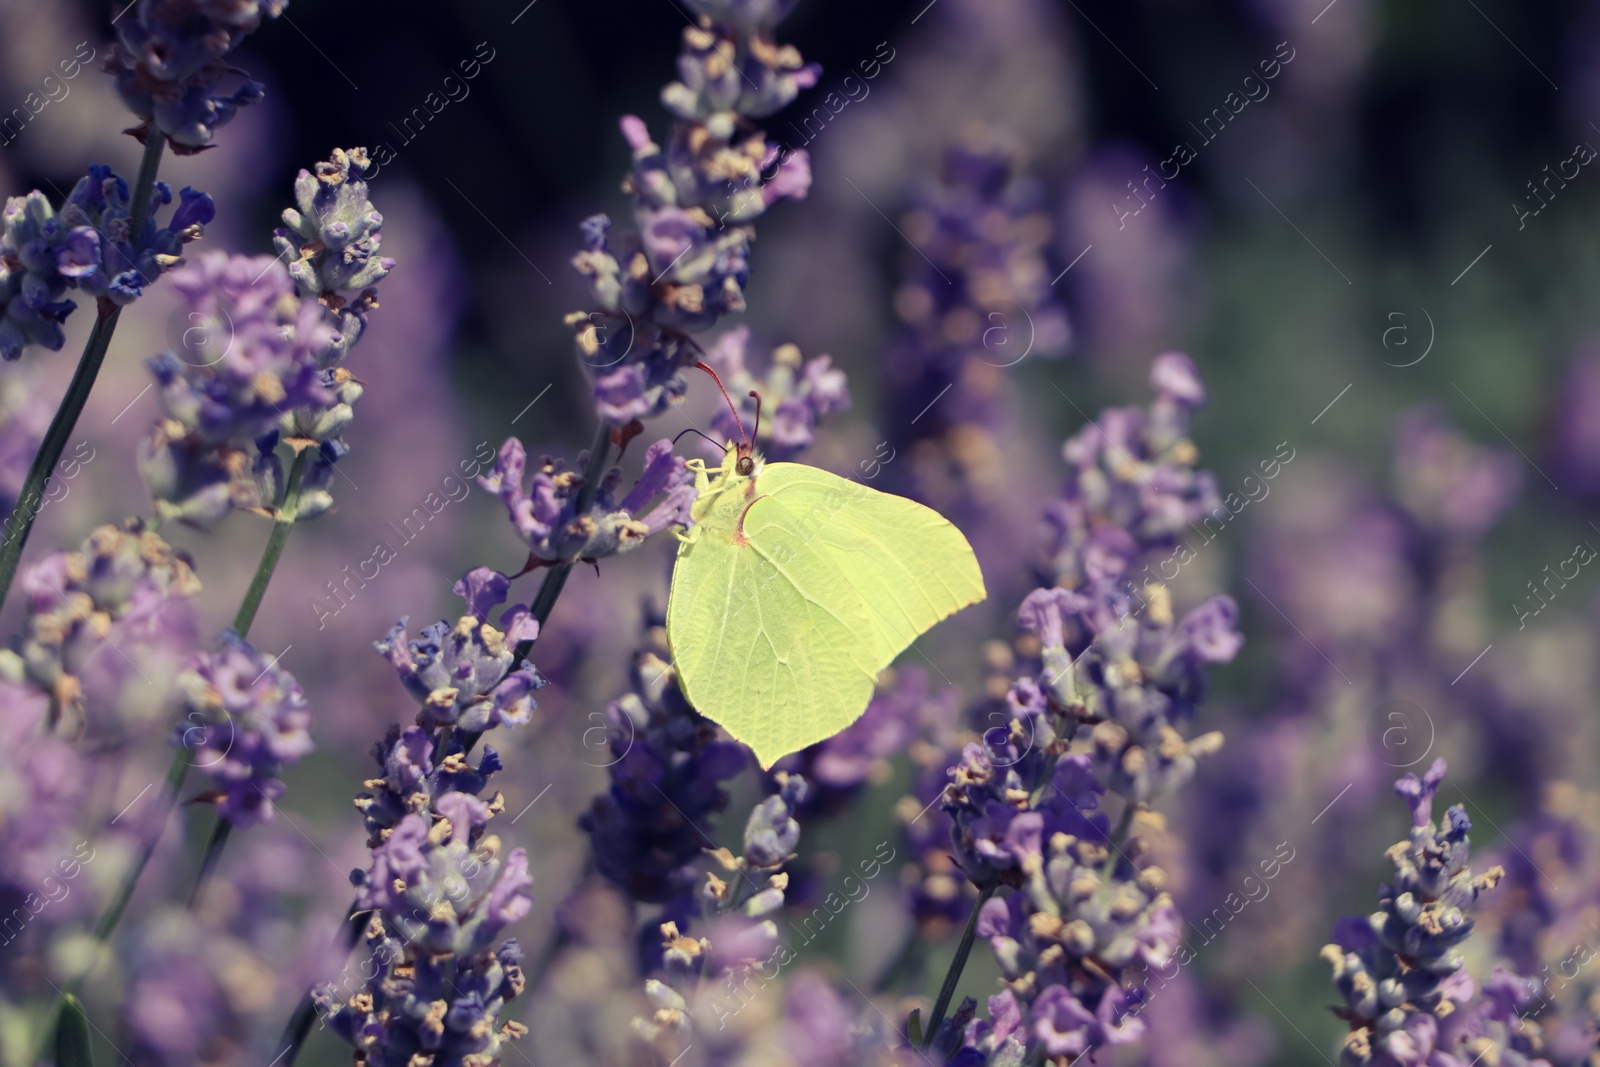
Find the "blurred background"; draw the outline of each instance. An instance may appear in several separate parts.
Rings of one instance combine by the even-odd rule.
[[[987,308],[982,345],[996,356],[976,384],[1002,398],[996,472],[969,521],[1006,527],[981,551],[994,595],[985,611],[923,646],[934,669],[969,699],[983,688],[985,638],[1007,638],[1037,514],[1064,472],[1059,445],[1105,405],[1145,405],[1151,359],[1172,348],[1194,356],[1210,394],[1191,434],[1225,494],[1272,456],[1294,458],[1173,584],[1180,605],[1223,591],[1239,600],[1247,642],[1195,725],[1224,730],[1228,744],[1167,811],[1176,892],[1187,914],[1206,916],[1251,868],[1286,845],[1295,855],[1271,890],[1200,947],[1183,993],[1151,1012],[1157,1034],[1135,1063],[1300,1064],[1332,1049],[1342,1028],[1319,949],[1338,915],[1369,910],[1404,820],[1389,784],[1439,754],[1452,764],[1444,798],[1469,805],[1477,849],[1533,868],[1500,897],[1510,917],[1550,897],[1581,916],[1599,904],[1594,703],[1600,572],[1540,585],[1581,543],[1600,544],[1600,282],[1600,172],[1600,10],[1578,3],[1102,0],[806,0],[779,33],[824,70],[818,86],[766,124],[772,138],[812,153],[812,195],[762,219],[744,320],[759,356],[788,341],[848,372],[853,408],[828,423],[808,461],[843,471],[919,405],[895,393],[891,355],[917,314],[916,279],[952,263],[926,252],[947,149],[972,144],[1009,160],[1003,207],[1026,249],[1022,288]],[[249,835],[284,855],[304,900],[278,963],[301,975],[342,916],[348,869],[365,863],[360,820],[347,801],[367,773],[359,754],[415,709],[371,646],[403,614],[423,623],[458,611],[449,585],[472,565],[516,571],[523,556],[496,500],[479,490],[435,516],[379,578],[341,599],[330,589],[461,463],[516,432],[530,449],[574,457],[591,435],[589,393],[561,317],[587,301],[569,262],[588,214],[625,215],[623,113],[665,128],[659,101],[687,18],[680,4],[502,0],[452,4],[301,0],[247,43],[243,63],[269,96],[220,132],[218,150],[166,162],[162,178],[210,191],[220,208],[204,246],[264,254],[296,173],[342,146],[391,147],[370,194],[385,216],[384,250],[399,261],[352,368],[366,385],[335,513],[296,532],[252,637],[301,679],[316,713],[318,753],[293,770],[283,820]],[[671,550],[664,543],[574,576],[534,659],[556,684],[541,693],[542,728],[505,738],[507,808],[537,802],[510,832],[535,858],[537,908],[518,935],[536,953],[587,855],[572,823],[607,779],[589,732],[626,683],[647,601],[662,605]],[[164,286],[129,312],[78,433],[96,455],[34,532],[29,558],[146,505],[126,457],[157,409],[141,359],[173,344],[185,325],[173,294]],[[138,152],[98,59],[0,149],[5,190],[65,194],[92,158],[132,173]],[[84,41],[103,55],[112,4],[0,0],[0,109],[17,104]],[[179,529],[219,626],[237,602],[268,524],[240,515],[212,534]],[[822,877],[896,827],[909,770],[890,757],[850,822],[807,832],[806,857]],[[811,952],[864,983],[896,954],[893,909],[863,908]],[[71,359],[32,350],[19,372],[27,387],[58,395]],[[714,408],[710,386],[695,382],[682,420],[668,414],[652,432],[705,424]],[[743,782],[721,832],[734,840],[758,785]],[[319,1034],[301,1063],[343,1063],[347,1050]],[[540,1029],[528,1002],[532,1059],[571,1040]],[[192,833],[163,844],[181,871],[200,847]],[[978,952],[963,987],[982,994],[996,974]],[[831,90],[848,104],[807,124]],[[600,978],[555,972],[573,990]]]

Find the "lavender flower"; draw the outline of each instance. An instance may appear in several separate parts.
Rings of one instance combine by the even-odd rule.
[[[520,440],[512,436],[501,446],[494,469],[478,478],[479,485],[499,496],[519,537],[530,547],[530,560],[548,564],[578,559],[592,560],[633,550],[648,537],[674,525],[686,528],[691,524],[690,508],[696,496],[692,477],[682,458],[673,454],[671,440],[660,440],[646,449],[643,471],[632,489],[619,500],[616,495],[622,471],[614,466],[603,478],[585,515],[577,515],[577,497],[584,484],[580,473],[565,469],[562,461],[546,457],[525,489],[524,484],[526,453]],[[579,456],[580,465],[587,463],[587,452]],[[652,508],[645,507],[660,497]]]
[[[168,225],[155,227],[155,211],[172,200],[171,189],[163,182],[156,183],[149,217],[134,223],[127,183],[104,165],[92,164],[57,213],[39,191],[7,200],[0,243],[0,298],[5,314],[0,320],[0,356],[14,361],[30,343],[54,351],[64,345],[62,323],[76,306],[65,294],[72,288],[123,306],[143,294],[144,287],[181,261],[182,245],[198,238],[215,213],[211,198],[186,187]]]
[[[276,656],[263,655],[230,630],[221,635],[216,652],[197,654],[176,681],[184,719],[175,729],[174,742],[193,751],[193,763],[210,778],[218,795],[215,801],[220,816],[241,827],[272,821],[273,803],[286,789],[277,776],[281,769],[310,753],[314,747],[308,730],[311,719],[300,684],[277,664]]]
[[[138,0],[136,9],[118,20],[118,39],[107,56],[104,68],[115,75],[116,88],[130,111],[170,139],[180,154],[191,154],[209,148],[216,129],[231,120],[238,109],[260,100],[264,87],[247,79],[232,94],[219,92],[219,84],[226,75],[237,72],[229,60],[244,38],[258,28],[263,17],[274,18],[288,6],[288,0]]]
[[[1153,361],[1149,381],[1157,396],[1148,409],[1108,408],[1066,442],[1062,451],[1071,469],[1060,498],[1045,511],[1052,538],[1040,574],[1042,584],[1080,590],[1120,614],[1132,609],[1135,564],[1158,550],[1169,550],[1168,561],[1180,567],[1188,560],[1178,551],[1189,528],[1224,509],[1213,475],[1193,469],[1199,452],[1186,435],[1191,415],[1205,400],[1205,391],[1190,357],[1171,351]],[[1142,568],[1143,583],[1173,579],[1161,564],[1154,575],[1149,562]]]
[[[196,644],[196,606],[191,602],[201,589],[187,559],[137,520],[121,526],[103,525],[92,532],[78,551],[52,553],[23,572],[22,586],[27,596],[27,616],[15,648],[0,653],[0,666],[11,660],[14,672],[50,694],[54,715],[68,710],[87,719],[91,732],[105,741],[164,711],[167,689],[155,681],[172,677],[179,658]]]
[[[696,880],[695,862],[709,843],[700,829],[710,815],[725,808],[730,798],[720,783],[738,775],[749,763],[748,752],[740,745],[720,738],[717,728],[688,706],[666,658],[665,636],[658,622],[647,630],[646,646],[636,654],[632,668],[633,690],[607,707],[607,741],[614,760],[607,768],[612,784],[579,820],[579,827],[591,837],[591,851],[598,872],[637,902],[660,903],[687,898]]]
[[[1196,758],[1218,751],[1223,738],[1215,731],[1187,741],[1177,728],[1186,725],[1208,689],[1205,667],[1232,661],[1244,641],[1236,631],[1237,607],[1229,596],[1211,597],[1175,623],[1166,587],[1154,582],[1143,590],[1144,612],[1136,619],[1113,621],[1087,596],[1061,589],[1037,590],[1025,599],[1018,615],[1023,628],[1038,636],[1045,673],[1038,684],[1083,724],[1091,724],[1095,772],[1104,785],[1137,804],[1174,792],[1193,776]]]
[[[663,90],[662,101],[677,119],[665,148],[654,143],[641,119],[626,115],[620,127],[633,152],[633,169],[624,187],[632,196],[637,233],[613,238],[610,219],[600,214],[584,222],[585,247],[572,262],[588,283],[593,307],[566,317],[575,331],[578,356],[591,371],[599,414],[615,426],[660,414],[687,390],[682,369],[697,360],[700,350],[683,332],[708,328],[725,315],[743,310],[753,221],[781,198],[804,198],[811,182],[808,162],[803,151],[784,158],[749,121],[774,112],[817,79],[818,67],[804,65],[793,47],[778,47],[764,35],[783,8],[716,4],[716,16],[736,20],[732,25],[707,19],[685,29],[678,80]]]
[[[758,378],[746,366],[749,326],[740,325],[721,334],[707,353],[707,361],[719,375],[738,408],[741,422],[736,422],[733,411],[720,404],[711,422],[716,434],[727,440],[739,440],[741,423],[747,433],[757,432],[755,443],[770,461],[792,458],[812,444],[817,423],[825,414],[849,408],[850,400],[844,372],[832,366],[830,356],[820,355],[803,361],[799,349],[790,343],[774,349],[766,377]],[[755,400],[748,395],[753,389],[761,396],[761,421],[757,429]]]
[[[680,78],[662,89],[661,102],[680,120],[715,123],[731,113],[750,118],[765,118],[791,103],[801,90],[815,85],[821,69],[817,64],[805,64],[794,46],[777,46],[770,33],[799,1],[785,0],[780,4],[751,4],[712,1],[692,4],[703,17],[699,26],[686,29],[678,66]]]
[[[527,1033],[520,1023],[499,1020],[507,1002],[522,993],[521,952],[515,940],[499,941],[504,929],[524,917],[533,905],[526,853],[519,847],[502,856],[500,838],[483,830],[495,811],[469,794],[452,792],[436,799],[435,808],[405,815],[382,844],[374,849],[372,866],[361,874],[358,907],[373,909],[365,940],[373,954],[374,976],[364,991],[341,1001],[331,983],[318,987],[313,999],[331,1031],[354,1047],[362,1062],[389,1067],[407,1067],[423,1055],[436,1065],[462,1067],[497,1062],[508,1041]]]
[[[284,227],[275,231],[274,248],[286,262],[302,299],[319,299],[335,314],[340,328],[332,343],[320,354],[325,369],[347,356],[364,329],[367,312],[377,307],[375,286],[395,267],[395,260],[379,255],[383,217],[370,201],[366,182],[362,180],[371,165],[365,148],[335,149],[329,161],[316,164],[315,174],[302,170],[295,183],[296,207],[283,211]]]
[[[517,725],[528,722],[535,706],[531,693],[545,682],[531,664],[511,670],[517,643],[537,637],[538,623],[521,604],[502,613],[498,629],[486,621],[488,610],[504,601],[509,583],[502,574],[480,566],[456,583],[455,592],[467,600],[470,610],[452,626],[444,620],[424,628],[416,640],[408,640],[404,618],[374,647],[392,663],[405,687],[423,705],[417,723],[429,732],[448,725],[477,734],[501,725]]]
[[[886,390],[882,416],[889,443],[910,462],[892,469],[901,491],[936,508],[977,538],[981,556],[1008,561],[1023,546],[1016,532],[1031,530],[1026,520],[1005,513],[1018,479],[1006,457],[1018,417],[1006,370],[1027,358],[1055,358],[1064,352],[1070,339],[1069,323],[1048,286],[1052,273],[1044,259],[1052,228],[1038,184],[1025,178],[1018,155],[985,142],[961,142],[945,150],[939,183],[918,192],[901,228],[925,255],[907,259],[909,270],[894,299],[902,326],[885,353]]]
[[[510,582],[495,572],[479,567],[455,586],[471,610],[454,629],[404,646],[402,626],[378,644],[422,706],[414,728],[394,729],[373,752],[383,772],[357,800],[369,829],[372,863],[355,874],[360,908],[373,910],[365,940],[373,955],[372,977],[363,991],[346,996],[330,982],[317,987],[313,1000],[329,1026],[367,1063],[407,1067],[421,1054],[437,1064],[468,1066],[497,1062],[506,1042],[527,1032],[519,1023],[499,1020],[506,1003],[524,990],[519,946],[501,934],[531,910],[531,882],[525,850],[504,851],[499,837],[486,831],[490,821],[505,809],[502,795],[479,799],[488,779],[502,767],[499,757],[487,744],[474,767],[452,731],[439,751],[431,735],[444,723],[475,731],[526,721],[533,704],[527,692],[543,682],[531,665],[512,672],[508,644],[535,634],[533,621],[519,605],[502,614],[503,633],[482,619],[504,599]]]
[[[1112,838],[1097,802],[1099,790],[1090,756],[1066,755],[1052,762],[1046,753],[1060,749],[1035,711],[1018,701],[1018,713],[1007,739],[992,730],[986,746],[970,745],[947,790],[945,807],[956,820],[956,855],[971,878],[1011,885],[1015,892],[986,902],[978,918],[978,934],[989,939],[1008,989],[989,1002],[994,1052],[1010,1039],[1049,1058],[1078,1056],[1097,1048],[1138,1041],[1145,1026],[1136,1009],[1146,996],[1139,981],[1151,967],[1165,967],[1178,947],[1182,925],[1158,867],[1140,864],[1138,841],[1123,845]],[[1034,731],[1037,746],[1024,751],[1019,744]]]
[[[276,429],[287,409],[309,405],[330,408],[336,400],[324,384],[317,354],[330,343],[333,331],[322,309],[314,302],[301,303],[294,296],[289,271],[271,257],[232,256],[211,251],[174,276],[173,282],[190,306],[191,331],[207,338],[205,346],[193,355],[167,352],[149,361],[166,411],[206,443],[250,443]]]
[[[367,313],[377,306],[374,287],[395,263],[377,256],[382,218],[369,202],[361,175],[368,166],[364,149],[335,150],[332,162],[319,164],[315,176],[303,170],[295,186],[299,208],[283,213],[289,228],[277,230],[278,258],[208,254],[174,280],[191,307],[182,352],[165,352],[148,362],[169,417],[140,446],[140,466],[161,518],[210,522],[239,507],[276,507],[286,484],[277,445],[285,440],[298,452],[315,445],[303,475],[297,521],[313,519],[331,509],[333,466],[348,450],[342,438],[365,388],[341,363],[364,331]]]
[[[57,215],[44,194],[35,191],[24,197],[9,198],[4,211],[4,232],[0,239],[0,300],[4,300],[4,318],[0,320],[0,353],[6,360],[17,360],[25,346],[34,344],[56,352],[66,341],[61,324],[76,305],[66,298],[66,291],[82,276],[99,269],[101,260],[100,238],[91,225],[71,225],[66,218]]]
[[[1470,822],[1460,804],[1452,807],[1438,826],[1431,819],[1432,801],[1446,769],[1439,758],[1421,780],[1409,773],[1395,784],[1396,793],[1406,799],[1412,816],[1410,838],[1395,845],[1386,854],[1395,867],[1395,881],[1380,888],[1380,909],[1367,917],[1347,917],[1334,928],[1335,943],[1322,949],[1346,1005],[1338,1013],[1352,1024],[1341,1050],[1341,1064],[1386,1067],[1419,1067],[1429,1061],[1438,1042],[1440,1023],[1471,997],[1472,983],[1458,949],[1473,931],[1472,906],[1481,892],[1494,887],[1504,873],[1498,866],[1475,878],[1467,865]]]
[[[729,1059],[741,1043],[737,1029],[728,1032],[728,1021],[742,1012],[752,992],[766,985],[795,956],[781,942],[773,917],[783,908],[790,875],[782,869],[793,859],[801,831],[794,814],[806,796],[807,784],[803,777],[778,772],[778,791],[753,808],[743,835],[743,855],[736,857],[726,848],[713,850],[728,880],[709,873],[699,895],[708,923],[700,936],[690,936],[671,920],[661,924],[661,974],[646,981],[646,995],[656,1009],[650,1018],[635,1018],[633,1031],[660,1054],[679,1055],[698,1040],[713,1046],[708,1058],[714,1061]]]
[[[1144,861],[1145,839],[1124,837],[1148,802],[1179,787],[1192,776],[1196,758],[1220,747],[1219,733],[1186,740],[1183,731],[1207,689],[1206,666],[1230,661],[1240,649],[1236,605],[1227,597],[1213,597],[1177,621],[1166,586],[1152,580],[1137,594],[1122,577],[1148,544],[1158,546],[1174,532],[1165,523],[1209,476],[1192,474],[1193,446],[1182,457],[1170,457],[1189,412],[1204,396],[1191,362],[1171,355],[1158,360],[1151,374],[1159,396],[1150,413],[1104,411],[1100,423],[1121,423],[1119,439],[1146,455],[1165,455],[1175,463],[1146,497],[1096,476],[1113,461],[1081,434],[1067,443],[1067,457],[1081,463],[1054,512],[1056,538],[1046,575],[1057,583],[1026,596],[1017,615],[1039,670],[1012,683],[1006,697],[1006,726],[988,729],[981,744],[969,744],[951,774],[941,805],[952,818],[954,859],[974,884],[987,890],[1008,885],[1014,892],[988,900],[978,917],[978,932],[989,939],[1007,986],[990,1004],[990,1022],[969,1028],[959,1052],[953,1032],[934,1035],[973,1063],[1078,1057],[1103,1047],[1136,1042],[1143,1034],[1144,975],[1169,963],[1179,944],[1182,924],[1160,868]],[[1122,795],[1123,813],[1118,833],[1112,835],[1098,798],[1107,791]],[[1113,473],[1124,484],[1140,473],[1125,450]],[[1070,749],[1082,726],[1090,726],[1087,751]],[[1116,448],[1118,430],[1104,434]]]
[[[279,425],[291,421],[290,409],[335,414],[342,404],[319,365],[319,353],[330,344],[335,330],[318,303],[298,301],[285,266],[270,257],[248,257],[209,252],[175,275],[174,283],[191,307],[183,352],[167,351],[147,361],[167,416],[139,446],[139,466],[161,519],[181,518],[202,522],[218,520],[232,508],[276,504],[276,497],[258,494],[251,453],[271,454]]]
[[[80,179],[62,208],[62,217],[75,227],[91,226],[100,239],[100,269],[84,273],[76,285],[87,293],[122,306],[134,302],[161,274],[182,264],[182,246],[199,238],[216,213],[210,196],[186,187],[179,194],[178,203],[165,227],[156,227],[154,218],[160,209],[173,201],[170,186],[158,180],[154,185],[149,217],[137,221],[131,217],[132,202],[127,182],[105,165],[91,163],[87,177]]]

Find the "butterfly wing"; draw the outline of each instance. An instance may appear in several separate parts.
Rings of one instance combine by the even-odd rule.
[[[832,561],[868,609],[875,670],[885,668],[921,634],[958,610],[985,599],[986,591],[976,557],[961,531],[935,511],[903,497],[889,494],[810,466],[794,463],[773,463],[762,468],[756,482],[763,498],[782,504],[792,517],[786,531],[792,543],[813,545]]]
[[[867,609],[828,551],[792,536],[796,518],[781,500],[757,499],[747,507],[743,493],[730,493],[700,519],[698,536],[682,544],[674,567],[667,619],[668,635],[680,684],[692,706],[752,748],[765,769],[782,756],[840,732],[861,714],[871,697],[878,667]]]

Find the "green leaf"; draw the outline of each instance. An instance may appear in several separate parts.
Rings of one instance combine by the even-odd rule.
[[[878,673],[932,625],[987,596],[976,557],[961,532],[937,513],[917,503],[800,463],[757,463],[749,476],[736,472],[737,449],[730,447],[722,468],[698,471],[693,527],[680,545],[668,604],[667,629],[679,681],[691,705],[754,750],[762,766],[842,731],[859,717],[871,699]]]
[[[907,1023],[907,1036],[910,1046],[914,1049],[919,1049],[923,1047],[924,1041],[921,1021],[920,1008],[916,1008],[910,1012]]]
[[[56,1067],[93,1067],[88,1019],[79,1000],[71,994],[66,994],[56,1028],[54,1056]]]

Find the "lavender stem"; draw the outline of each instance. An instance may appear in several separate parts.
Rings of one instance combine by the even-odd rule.
[[[955,955],[948,969],[924,1031],[924,1048],[931,1044],[945,1016],[974,943],[978,918],[983,906],[998,889],[998,883],[990,883],[981,889],[973,907]]]

